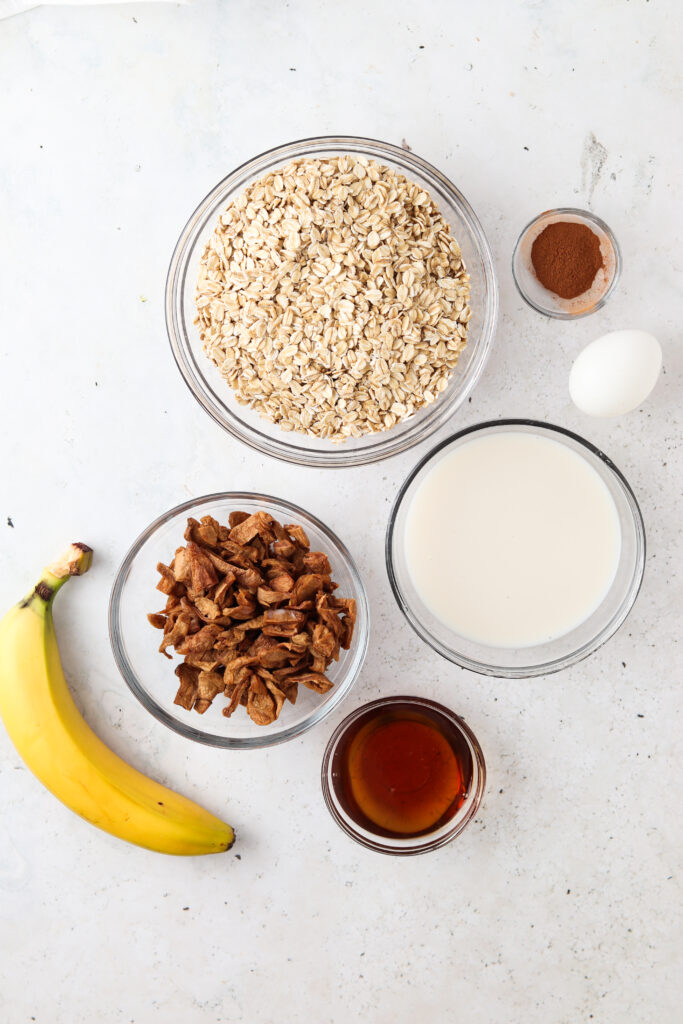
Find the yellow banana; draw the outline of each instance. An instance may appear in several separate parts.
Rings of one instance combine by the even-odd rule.
[[[235,837],[231,827],[200,806],[138,772],[110,750],[87,725],[73,701],[62,671],[52,614],[54,596],[70,576],[86,572],[92,562],[92,549],[79,544],[71,546],[63,558],[46,569],[36,587],[0,621],[0,715],[15,747],[29,769],[61,801],[92,824],[127,841],[160,852],[182,855],[216,853],[230,849]]]

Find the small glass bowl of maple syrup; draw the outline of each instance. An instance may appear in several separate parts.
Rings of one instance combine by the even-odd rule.
[[[345,718],[332,735],[325,750],[322,768],[322,788],[327,807],[338,825],[351,837],[369,849],[395,855],[413,855],[437,849],[457,837],[475,816],[483,797],[486,775],[484,756],[476,738],[463,719],[442,705],[420,697],[397,696],[377,700],[364,705]]]

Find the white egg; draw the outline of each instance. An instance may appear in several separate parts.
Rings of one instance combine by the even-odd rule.
[[[622,415],[640,406],[652,391],[658,378],[662,363],[661,347],[654,336],[642,330],[632,329],[611,332],[600,337],[585,347],[574,361],[569,378],[569,392],[574,403],[584,413],[599,417],[612,417]]]

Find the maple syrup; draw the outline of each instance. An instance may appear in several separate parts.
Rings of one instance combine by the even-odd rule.
[[[379,836],[406,839],[428,834],[440,828],[454,817],[470,794],[474,769],[471,749],[456,720],[432,702],[415,703],[396,699],[389,705],[371,706],[351,723],[340,739],[331,762],[331,781],[336,797],[346,814],[362,828]]]

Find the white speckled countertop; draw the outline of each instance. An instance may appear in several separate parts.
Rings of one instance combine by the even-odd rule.
[[[673,1024],[681,1018],[674,966],[681,841],[680,677],[681,285],[681,12],[676,2],[422,2],[260,1],[246,4],[197,0],[190,6],[45,7],[0,23],[0,206],[2,217],[0,373],[2,440],[0,604],[12,604],[66,539],[83,538],[97,550],[93,572],[63,597],[57,613],[66,669],[86,718],[121,755],[232,820],[240,840],[227,856],[187,860],[155,856],[94,830],[64,809],[29,776],[0,729],[0,1019],[6,1024],[296,1024],[406,1024],[418,1021],[478,1024]],[[590,660],[554,677],[509,682],[476,677],[441,660],[416,639],[394,604],[383,566],[383,539],[388,510],[401,480],[429,446],[376,466],[335,473],[293,468],[254,455],[213,426],[188,393],[170,356],[162,314],[165,271],[178,231],[197,202],[228,170],[254,154],[292,138],[338,132],[407,142],[455,181],[478,212],[497,258],[502,310],[493,358],[455,427],[502,416],[537,416],[574,429],[602,447],[630,479],[646,519],[649,551],[644,585],[635,609],[618,635]],[[194,746],[153,721],[127,690],[114,665],[107,634],[107,599],[117,565],[132,539],[157,514],[185,498],[221,488],[264,488],[309,507],[344,538],[365,572],[373,613],[371,654],[354,693],[332,720],[293,743],[253,755]],[[366,852],[339,832],[320,799],[319,766],[327,736],[345,712],[371,697],[404,691],[433,696],[464,715],[482,742],[490,773],[478,820],[454,844],[424,858],[397,860]],[[518,231],[538,211],[556,205],[589,206],[611,225],[623,249],[624,271],[619,290],[600,313],[570,324],[547,321],[530,311],[514,291],[508,262]],[[645,407],[617,421],[589,420],[569,403],[566,378],[576,352],[606,330],[634,325],[653,330],[665,349],[665,373]]]

